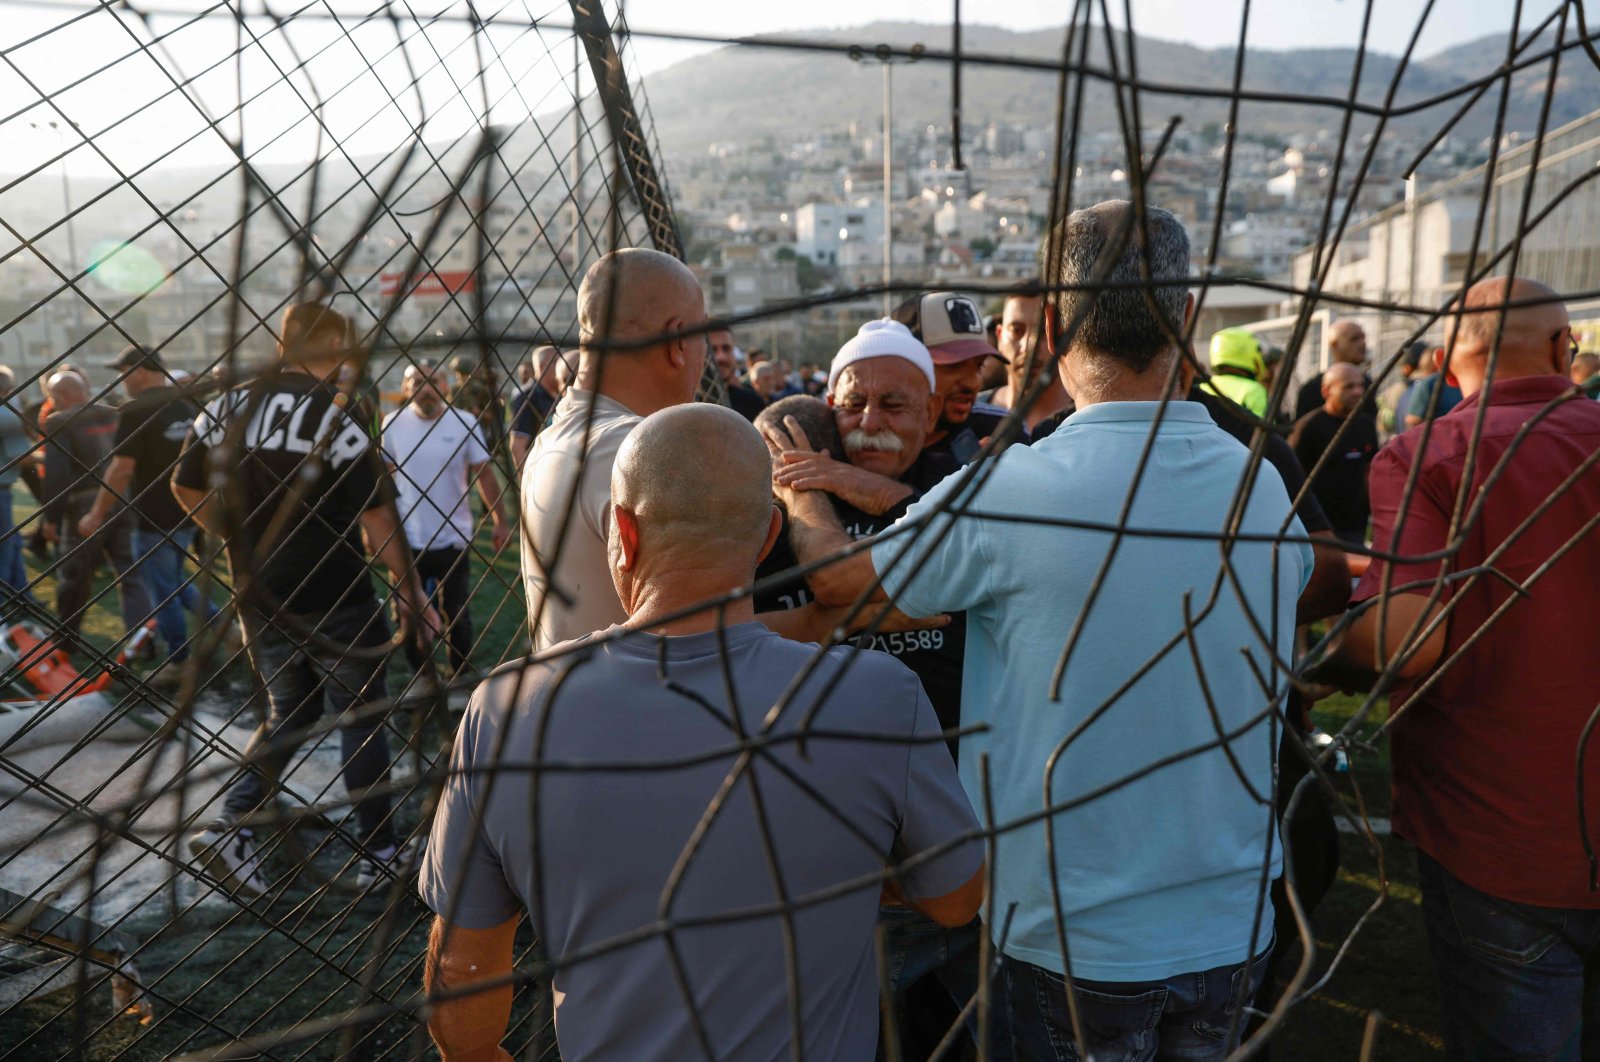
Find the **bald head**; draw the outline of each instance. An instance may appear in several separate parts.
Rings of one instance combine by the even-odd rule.
[[[47,392],[54,407],[58,410],[75,408],[86,403],[88,399],[87,385],[83,378],[75,372],[63,371],[54,374],[47,380]]]
[[[1321,390],[1324,400],[1324,409],[1329,413],[1339,417],[1347,416],[1358,408],[1365,394],[1365,376],[1359,365],[1337,361],[1323,374]]]
[[[1365,362],[1367,354],[1366,337],[1362,326],[1352,320],[1341,320],[1334,323],[1330,329],[1329,346],[1332,360],[1339,363],[1359,366]]]
[[[698,317],[703,308],[703,295],[697,279],[683,263],[669,255],[649,249],[631,248],[608,253],[592,265],[583,279],[578,296],[578,318],[581,342],[587,354],[590,345],[601,342],[637,342],[661,334],[666,323],[675,318],[689,320]]]
[[[1570,378],[1575,385],[1585,384],[1600,373],[1600,355],[1592,353],[1581,353],[1573,358],[1570,369]]]
[[[614,507],[630,515],[638,530],[638,559],[631,572],[617,571],[619,527],[615,520],[611,532],[613,570],[623,604],[630,602],[624,578],[647,581],[663,573],[696,568],[741,568],[744,582],[754,570],[773,518],[769,448],[753,426],[729,408],[708,404],[685,404],[657,412],[640,423],[624,442],[613,469],[611,489]]]
[[[1447,338],[1454,334],[1454,345],[1448,355],[1448,369],[1466,396],[1480,391],[1488,372],[1489,358],[1498,331],[1500,335],[1499,353],[1495,369],[1495,379],[1568,372],[1568,346],[1570,339],[1567,310],[1557,294],[1548,286],[1530,279],[1497,277],[1484,280],[1472,286],[1463,299],[1452,302],[1447,312],[1460,314],[1459,325],[1450,320],[1444,325]],[[1434,355],[1442,366],[1446,359],[1444,350]]]

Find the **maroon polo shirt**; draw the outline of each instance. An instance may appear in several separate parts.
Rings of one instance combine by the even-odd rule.
[[[1571,384],[1564,376],[1544,375],[1495,382],[1473,466],[1469,508],[1504,457],[1507,466],[1490,489],[1479,520],[1467,531],[1457,554],[1444,560],[1394,563],[1392,586],[1479,566],[1504,545],[1494,564],[1518,583],[1534,580],[1520,600],[1504,582],[1490,576],[1447,586],[1441,600],[1458,598],[1449,622],[1444,662],[1509,601],[1485,634],[1425,692],[1413,695],[1421,682],[1398,686],[1392,703],[1406,706],[1392,733],[1394,829],[1474,888],[1508,900],[1549,907],[1600,908],[1600,892],[1591,891],[1577,813],[1575,776],[1580,732],[1600,700],[1600,655],[1593,632],[1600,617],[1600,528],[1589,523],[1600,515],[1600,461],[1590,467],[1522,532],[1516,530],[1600,446],[1600,403],[1582,398],[1558,401]],[[1394,534],[1406,479],[1422,440],[1421,426],[1393,440],[1374,459],[1369,478],[1376,549],[1414,556],[1444,549],[1480,405],[1480,392],[1435,422],[1399,543]],[[1598,734],[1584,760],[1586,801],[1591,839],[1600,850],[1600,739]],[[1386,564],[1374,562],[1354,592],[1356,602],[1376,596]],[[1547,409],[1508,459],[1507,452],[1524,425]]]

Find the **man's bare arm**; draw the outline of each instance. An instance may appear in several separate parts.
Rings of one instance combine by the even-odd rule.
[[[1443,605],[1436,603],[1429,605],[1429,596],[1418,593],[1393,594],[1356,618],[1330,650],[1325,658],[1307,671],[1306,680],[1349,690],[1369,689],[1387,665],[1403,653],[1410,653],[1395,671],[1399,678],[1410,679],[1424,675],[1436,665],[1443,656],[1447,632],[1445,623],[1433,624]],[[1386,614],[1381,645],[1378,638],[1380,619]],[[1420,640],[1408,643],[1412,636]]]
[[[953,928],[966,925],[977,915],[985,896],[986,880],[986,865],[980,865],[977,871],[963,885],[949,893],[936,897],[917,899],[906,896],[892,880],[885,883],[884,893],[888,899],[916,909],[942,926]]]
[[[432,1003],[428,1020],[429,1031],[444,1062],[510,1062],[511,1057],[500,1045],[508,1025],[514,992],[508,978],[512,970],[514,936],[520,917],[514,917],[499,926],[482,931],[449,925],[442,917],[434,919],[425,968],[425,988],[430,999],[438,994],[462,992],[482,983],[504,982],[469,994]]]
[[[220,540],[225,537],[219,505],[216,498],[210,491],[183,486],[174,481],[170,484],[175,498],[196,524],[209,534]]]
[[[88,537],[101,527],[125,502],[134,476],[135,462],[132,457],[121,455],[113,458],[105,473],[91,509],[80,519],[78,530],[81,536]]]
[[[828,495],[819,491],[795,491],[780,487],[780,494],[788,508],[791,546],[800,565],[805,566],[848,549],[853,543],[837,518]],[[827,607],[843,607],[854,603],[863,592],[873,586],[871,601],[886,600],[871,559],[870,550],[862,549],[807,574],[806,579],[817,602]]]
[[[492,461],[486,461],[471,467],[470,471],[475,481],[486,510],[490,513],[493,527],[493,547],[497,554],[505,545],[509,538],[509,525],[503,499],[504,493]]]
[[[1314,569],[1297,603],[1297,624],[1305,624],[1342,613],[1348,605],[1351,582],[1345,555],[1336,538],[1330,531],[1312,533],[1310,537],[1321,541],[1313,542]]]
[[[400,524],[392,503],[385,503],[366,510],[359,517],[368,552],[387,569],[394,583],[402,618],[415,620],[419,626],[417,633],[430,642],[438,637],[442,629],[438,614],[428,600],[413,564],[410,549],[401,531]]]

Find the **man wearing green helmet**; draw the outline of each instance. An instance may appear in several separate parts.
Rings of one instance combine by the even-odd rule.
[[[1268,375],[1260,344],[1254,335],[1242,329],[1231,328],[1218,331],[1212,337],[1210,347],[1210,363],[1211,377],[1201,388],[1207,392],[1229,399],[1258,417],[1266,418],[1269,398],[1263,381]]]

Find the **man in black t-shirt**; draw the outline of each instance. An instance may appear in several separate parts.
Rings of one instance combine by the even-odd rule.
[[[935,364],[924,345],[898,320],[869,321],[836,355],[830,368],[828,402],[846,461],[832,457],[826,431],[809,428],[804,415],[787,417],[780,423],[764,413],[756,422],[775,449],[774,480],[799,490],[820,490],[830,495],[845,531],[855,540],[875,535],[903,515],[907,507],[962,464],[952,453],[923,446],[943,404],[935,388]],[[884,905],[879,918],[886,928],[889,967],[897,993],[931,974],[959,1007],[978,989],[978,922],[948,930],[903,905]],[[943,728],[959,728],[966,619],[955,613],[944,628],[859,635],[857,645],[891,654],[917,674]],[[854,592],[840,595],[830,583],[836,568],[823,568],[804,577],[782,575],[818,557],[800,526],[787,524],[757,571],[755,601],[757,613],[799,608],[814,599],[831,608],[852,604]],[[951,1007],[912,994],[898,1011],[902,1040],[937,1042],[953,1020]],[[1004,1058],[1008,1029],[996,1020],[989,1057]]]
[[[1355,546],[1364,545],[1370,513],[1367,490],[1367,471],[1379,447],[1375,421],[1360,410],[1366,389],[1365,379],[1358,366],[1337,362],[1324,373],[1322,385],[1323,405],[1298,420],[1289,439],[1302,466],[1311,474],[1312,489],[1340,539]]]
[[[420,587],[395,509],[393,490],[371,434],[345,410],[349,400],[333,386],[350,345],[350,326],[342,316],[318,304],[304,302],[285,310],[279,340],[281,364],[258,379],[234,388],[209,402],[194,422],[172,481],[174,493],[196,523],[226,544],[249,657],[267,691],[268,715],[246,750],[246,771],[224,800],[224,816],[189,838],[190,848],[214,876],[244,897],[258,895],[268,887],[250,818],[281,784],[281,775],[308,729],[327,711],[349,721],[340,727],[345,785],[353,801],[361,856],[358,885],[407,869],[415,850],[396,843],[388,797],[365,794],[386,779],[390,764],[382,715],[359,708],[387,697],[384,674],[390,630],[383,606],[373,591],[362,535],[391,576],[403,628],[430,641],[438,636],[439,619]]]
[[[185,577],[185,557],[192,544],[193,526],[172,492],[169,480],[199,407],[189,395],[171,385],[171,377],[159,353],[131,344],[108,366],[118,370],[129,399],[120,409],[110,464],[91,510],[79,520],[79,532],[86,538],[124,511],[135,521],[132,533],[138,577],[142,579],[153,603],[158,628],[170,662],[179,664],[189,656],[186,611],[208,619],[216,614],[215,605],[202,600],[191,580]],[[153,680],[171,686],[181,674],[177,668],[163,668]]]

